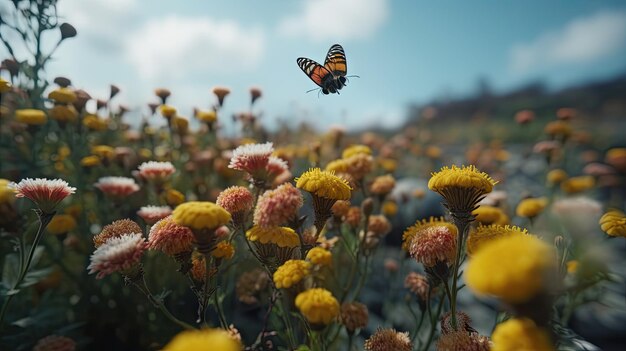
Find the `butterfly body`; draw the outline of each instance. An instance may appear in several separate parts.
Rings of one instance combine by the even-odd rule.
[[[340,44],[334,44],[329,50],[326,56],[325,62],[323,66],[313,60],[307,58],[301,57],[297,59],[297,64],[308,77],[321,88],[322,93],[326,95],[335,93],[339,94],[339,91],[346,85],[347,63],[344,51]]]

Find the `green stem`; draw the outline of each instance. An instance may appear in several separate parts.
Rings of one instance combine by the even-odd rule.
[[[435,318],[430,319],[431,325],[431,327],[427,341],[427,342],[423,350],[428,351],[431,344],[433,340],[434,334],[436,330],[437,322],[441,313],[441,312],[443,305],[444,299],[445,298],[441,297],[439,303],[437,311]]]
[[[458,216],[454,212],[452,215],[454,222],[458,229],[457,242],[457,247],[452,278],[452,292],[448,291],[450,297],[451,317],[452,325],[455,330],[457,330],[457,325],[456,310],[458,289],[457,288],[459,268],[461,264],[461,256],[463,249],[465,237],[466,237],[468,233],[470,220],[465,215]]]
[[[144,278],[142,276],[142,283],[141,285],[136,282],[133,282],[133,285],[139,290],[150,300],[152,304],[156,307],[171,321],[176,324],[185,329],[191,330],[196,329],[192,326],[180,320],[173,315],[171,313],[165,306],[162,301],[156,298],[150,291],[148,287]]]

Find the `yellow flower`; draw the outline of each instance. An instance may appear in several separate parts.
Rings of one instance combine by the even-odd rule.
[[[91,130],[98,131],[102,131],[106,130],[108,126],[107,121],[101,118],[96,115],[91,114],[84,117],[82,122],[84,126]]]
[[[333,297],[330,291],[322,288],[313,288],[296,295],[295,304],[305,318],[313,325],[325,325],[329,324],[338,316],[340,308],[338,302],[335,297]]]
[[[48,98],[53,100],[58,103],[64,104],[68,104],[73,102],[77,99],[75,92],[68,88],[58,88],[49,93]]]
[[[54,119],[60,122],[72,122],[76,120],[78,113],[75,108],[71,105],[57,105],[49,110],[49,115]]]
[[[394,177],[390,175],[380,176],[375,178],[370,187],[371,193],[377,195],[385,195],[391,192],[395,186],[396,183]]]
[[[332,253],[329,251],[321,247],[314,247],[307,253],[306,258],[308,260],[312,263],[316,265],[320,265],[331,266],[332,264]]]
[[[77,225],[76,221],[72,215],[66,214],[59,214],[54,216],[50,222],[47,227],[48,232],[54,235],[58,235],[67,233],[75,229]]]
[[[342,158],[345,159],[355,155],[360,154],[372,155],[372,151],[371,150],[368,146],[364,145],[360,145],[356,144],[358,145],[353,145],[345,149],[344,150],[342,154]]]
[[[273,276],[274,282],[277,288],[282,288],[287,289],[297,284],[310,274],[311,263],[303,260],[288,260],[282,265],[277,269]]]
[[[571,260],[566,263],[567,271],[570,274],[575,274],[578,270],[579,265],[579,261],[575,260]]]
[[[165,194],[166,201],[169,206],[174,207],[184,202],[185,200],[185,196],[181,192],[174,189],[168,189]]]
[[[175,116],[172,120],[172,124],[174,125],[176,130],[180,133],[186,133],[188,130],[189,125],[189,121],[185,118],[180,116]]]
[[[112,160],[115,156],[115,151],[113,147],[106,145],[96,145],[91,148],[91,152],[102,159],[108,160]]]
[[[547,180],[549,184],[558,184],[564,181],[568,178],[568,175],[564,170],[560,169],[555,169],[550,171],[549,171],[547,175]]]
[[[505,225],[509,223],[509,218],[503,210],[497,207],[485,205],[481,205],[479,208],[475,209],[472,213],[475,217],[476,221],[483,225],[489,225],[494,224]]]
[[[475,293],[495,296],[508,303],[523,303],[540,293],[553,278],[555,264],[554,249],[534,236],[528,235],[510,235],[498,239],[484,246],[474,254],[468,265],[465,273],[466,283]]]
[[[626,237],[626,216],[623,211],[615,210],[610,210],[601,217],[599,221],[602,230],[606,233],[611,236],[617,236]]]
[[[478,228],[470,233],[467,240],[467,251],[470,255],[475,253],[486,244],[500,238],[513,235],[529,235],[526,229],[523,229],[516,226],[508,226],[497,225],[479,225]]]
[[[544,197],[538,198],[529,198],[521,200],[516,208],[516,212],[517,216],[528,218],[533,218],[537,216],[544,210],[548,203],[548,199]]]
[[[319,197],[337,200],[348,200],[351,196],[351,189],[346,180],[335,175],[334,172],[328,171],[323,171],[318,168],[314,168],[306,172],[296,179],[296,186]]]
[[[430,217],[429,219],[418,220],[414,225],[406,229],[403,234],[402,241],[402,249],[408,252],[410,246],[413,239],[418,233],[427,228],[444,226],[449,230],[454,233],[458,233],[457,227],[451,223],[445,221],[443,217],[438,218],[434,217]]]
[[[152,152],[150,149],[144,148],[140,148],[138,152],[139,156],[144,159],[148,159],[152,157]]]
[[[428,183],[429,189],[438,192],[444,191],[447,188],[476,188],[485,194],[491,192],[494,186],[497,182],[495,181],[485,173],[479,171],[474,165],[458,167],[455,164],[450,167],[443,167],[439,172],[433,173]]]
[[[239,341],[232,337],[228,331],[220,329],[202,329],[200,330],[186,330],[176,335],[165,347],[162,351],[203,351],[211,349],[211,350],[230,351],[241,351],[243,347]]]
[[[23,123],[29,125],[42,125],[46,123],[47,117],[44,111],[36,109],[20,109],[15,111],[15,117],[17,122]]]
[[[0,204],[10,204],[14,203],[15,199],[15,193],[12,189],[8,188],[8,184],[12,182],[8,180],[0,178]]]
[[[99,157],[94,155],[90,155],[83,158],[82,158],[80,162],[81,166],[86,167],[93,167],[99,165],[100,165],[101,161]]]
[[[326,171],[344,173],[348,171],[349,166],[345,159],[338,159],[330,162],[329,162],[325,168]]]
[[[398,205],[393,201],[385,201],[382,206],[382,212],[385,216],[390,217],[392,217],[396,215],[398,211]]]
[[[217,119],[217,115],[215,111],[213,110],[210,110],[206,111],[198,111],[195,113],[195,117],[200,121],[207,123],[211,123],[216,121]]]
[[[227,241],[220,241],[216,246],[216,247],[211,253],[212,256],[216,258],[226,259],[230,259],[234,256],[235,250],[233,245]]]
[[[550,339],[549,334],[546,330],[537,326],[532,320],[524,318],[513,318],[497,325],[491,337],[493,344],[491,351],[552,351],[556,350],[553,345]]]
[[[561,183],[561,189],[565,192],[571,194],[575,193],[579,193],[593,188],[595,184],[595,180],[593,176],[579,176],[577,177],[573,177],[566,180]]]
[[[0,93],[4,93],[10,91],[11,89],[11,83],[0,77]]]
[[[545,133],[551,136],[558,136],[567,137],[571,135],[573,131],[571,126],[567,121],[554,121],[547,124],[544,128]]]
[[[386,172],[393,173],[397,168],[397,162],[395,159],[387,158],[380,158],[377,160],[378,165]]]
[[[246,232],[246,237],[253,242],[259,242],[262,244],[272,243],[277,245],[280,247],[287,247],[292,248],[298,246],[300,243],[298,236],[293,229],[286,227],[268,227],[254,226]]]
[[[175,116],[177,112],[177,111],[174,107],[167,105],[161,105],[160,107],[160,111],[163,116],[168,119],[169,119]]]
[[[425,155],[429,158],[434,159],[438,159],[440,156],[441,158],[442,151],[439,147],[435,146],[428,146],[425,151]]]
[[[174,209],[172,216],[177,224],[198,230],[205,229],[215,229],[228,223],[231,219],[231,215],[221,207],[211,202],[194,201],[181,204]]]

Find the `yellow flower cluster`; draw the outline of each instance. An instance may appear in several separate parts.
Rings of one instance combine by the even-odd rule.
[[[203,202],[193,201],[179,205],[172,213],[174,220],[177,224],[198,230],[203,229],[214,229],[226,224],[230,221],[231,215],[221,207],[211,202]]]
[[[283,288],[287,289],[300,282],[306,277],[310,274],[311,263],[303,260],[288,260],[282,265],[277,269],[273,276],[274,282],[277,288]]]
[[[481,205],[479,208],[475,209],[472,213],[475,217],[476,221],[484,225],[488,225],[495,224],[504,225],[509,224],[510,219],[506,213],[501,209],[497,207],[485,205]]]
[[[428,189],[439,192],[447,188],[453,187],[464,188],[474,188],[484,193],[488,193],[492,191],[494,186],[497,182],[492,179],[487,173],[480,172],[474,165],[458,167],[455,164],[450,167],[444,167],[438,172],[433,173],[428,183]]]
[[[207,110],[205,111],[197,111],[195,114],[195,118],[202,122],[209,123],[215,122],[217,119],[217,115],[215,111],[213,110]]]
[[[602,230],[606,233],[611,236],[617,236],[626,237],[626,216],[623,211],[615,210],[610,210],[601,217],[599,221]]]
[[[442,226],[447,228],[451,232],[458,234],[458,230],[456,226],[449,222],[445,221],[443,217],[435,218],[437,217],[431,217],[428,219],[418,220],[414,225],[406,229],[403,234],[402,241],[402,249],[408,252],[410,246],[413,239],[418,233],[427,228],[434,227],[438,227]]]
[[[47,117],[44,111],[36,109],[20,109],[15,111],[15,118],[17,122],[23,123],[29,125],[42,125],[46,123]]]
[[[68,214],[61,214],[54,216],[46,228],[48,232],[54,235],[58,235],[67,233],[71,231],[77,227],[77,223],[74,217]]]
[[[234,256],[235,250],[234,246],[230,243],[227,241],[220,241],[216,246],[214,250],[211,253],[212,256],[219,259],[230,259]]]
[[[547,244],[532,235],[510,235],[503,238],[498,239],[486,245],[474,254],[467,267],[465,275],[467,285],[475,292],[479,294],[493,295],[508,303],[524,303],[545,289],[547,284],[552,278],[555,268],[554,250]]]
[[[372,155],[372,151],[371,150],[368,146],[364,145],[356,144],[358,145],[353,145],[346,148],[342,153],[342,158],[345,159],[355,155],[360,154]]]
[[[532,320],[524,318],[514,318],[497,325],[491,337],[493,344],[491,351],[516,351],[520,350],[545,351],[554,351],[555,349],[546,330],[537,326]]]
[[[67,104],[71,103],[75,101],[77,97],[74,91],[73,91],[69,88],[65,88],[61,87],[63,88],[59,88],[52,91],[48,94],[48,98],[55,101],[57,103],[63,104]]]
[[[595,185],[595,180],[593,176],[579,176],[577,177],[572,177],[566,180],[561,183],[561,190],[569,194],[579,193],[593,188]]]
[[[467,252],[471,255],[477,252],[478,249],[497,239],[514,235],[529,235],[528,230],[513,226],[505,225],[505,226],[493,224],[494,225],[480,225],[473,231],[469,235],[467,241]]]
[[[563,170],[561,169],[554,169],[550,171],[549,171],[546,177],[549,184],[558,184],[564,181],[568,178],[568,174]]]
[[[544,210],[548,203],[548,199],[544,197],[538,198],[529,198],[521,200],[516,209],[516,214],[521,217],[529,218],[533,218],[537,216]]]
[[[8,185],[11,181],[4,179],[0,178],[0,204],[12,204],[15,200],[15,194],[13,190],[8,187]]]
[[[314,247],[307,253],[306,258],[308,260],[312,263],[316,265],[325,266],[332,266],[332,256],[331,252],[321,247]]]
[[[168,105],[161,105],[160,107],[160,111],[163,116],[168,119],[172,118],[173,117],[177,114],[177,112],[176,108],[173,107]]]
[[[220,329],[202,329],[200,330],[192,330],[184,331],[176,335],[165,347],[162,351],[200,351],[210,349],[224,351],[241,351],[242,347],[241,343],[230,335],[228,331]]]
[[[290,248],[298,246],[300,243],[298,235],[296,234],[294,230],[288,227],[268,227],[254,226],[246,232],[246,237],[253,242],[259,242],[263,244],[273,243],[280,247],[286,247]]]
[[[351,196],[351,189],[346,180],[335,175],[334,172],[328,171],[323,171],[318,168],[314,168],[306,172],[296,179],[296,187],[297,187],[317,196],[323,198],[338,200],[348,200]]]
[[[309,323],[316,325],[325,325],[329,324],[339,315],[340,307],[338,302],[335,297],[333,297],[330,291],[322,288],[312,288],[297,295],[295,302],[296,306]]]

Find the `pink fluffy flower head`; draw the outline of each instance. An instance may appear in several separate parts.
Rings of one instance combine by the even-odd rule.
[[[266,191],[259,199],[254,213],[253,224],[263,227],[281,226],[285,224],[296,217],[299,209],[303,204],[303,197],[300,191],[290,183],[286,183],[273,190]]]
[[[136,183],[134,179],[126,177],[109,176],[99,178],[97,183],[94,184],[95,187],[99,189],[105,194],[109,196],[121,198],[129,195],[136,192],[140,189]]]
[[[271,142],[260,144],[247,144],[239,146],[234,150],[230,161],[229,168],[249,173],[254,179],[264,180],[266,176],[266,168],[269,162],[270,157],[274,150]]]
[[[172,209],[168,206],[155,206],[149,205],[141,207],[137,214],[139,216],[148,224],[151,225],[164,218],[172,214]]]
[[[14,189],[16,197],[24,197],[28,198],[34,202],[42,212],[48,214],[53,212],[58,203],[71,194],[75,193],[76,188],[70,187],[68,183],[60,179],[51,180],[43,178],[38,178],[34,179],[30,178],[26,178],[17,183],[12,182],[8,184],[8,188]]]
[[[267,163],[266,169],[268,176],[268,178],[272,181],[277,178],[282,176],[285,172],[289,172],[288,162],[278,157],[270,156],[268,160],[268,165]]]
[[[215,203],[220,206],[230,213],[233,217],[237,214],[244,214],[251,210],[254,205],[254,198],[251,192],[247,188],[240,186],[231,186],[220,193]]]
[[[90,274],[97,273],[96,278],[99,279],[116,272],[126,273],[138,265],[147,246],[147,244],[140,233],[129,233],[119,237],[111,238],[98,248],[91,256],[91,262],[88,268]]]
[[[171,175],[176,171],[176,169],[171,162],[164,162],[151,161],[142,163],[138,168],[140,176],[147,180],[151,181],[162,182],[166,180]]]
[[[442,262],[450,266],[454,262],[456,251],[456,239],[457,233],[451,230],[446,226],[428,226],[419,230],[414,237],[411,242],[409,250],[411,255],[417,262],[421,263],[426,267],[434,267],[438,262]]]
[[[148,239],[148,247],[152,250],[158,250],[163,252],[168,255],[173,256],[180,253],[193,251],[194,237],[192,231],[187,227],[176,224],[171,216],[167,216],[154,224],[151,228]]]

